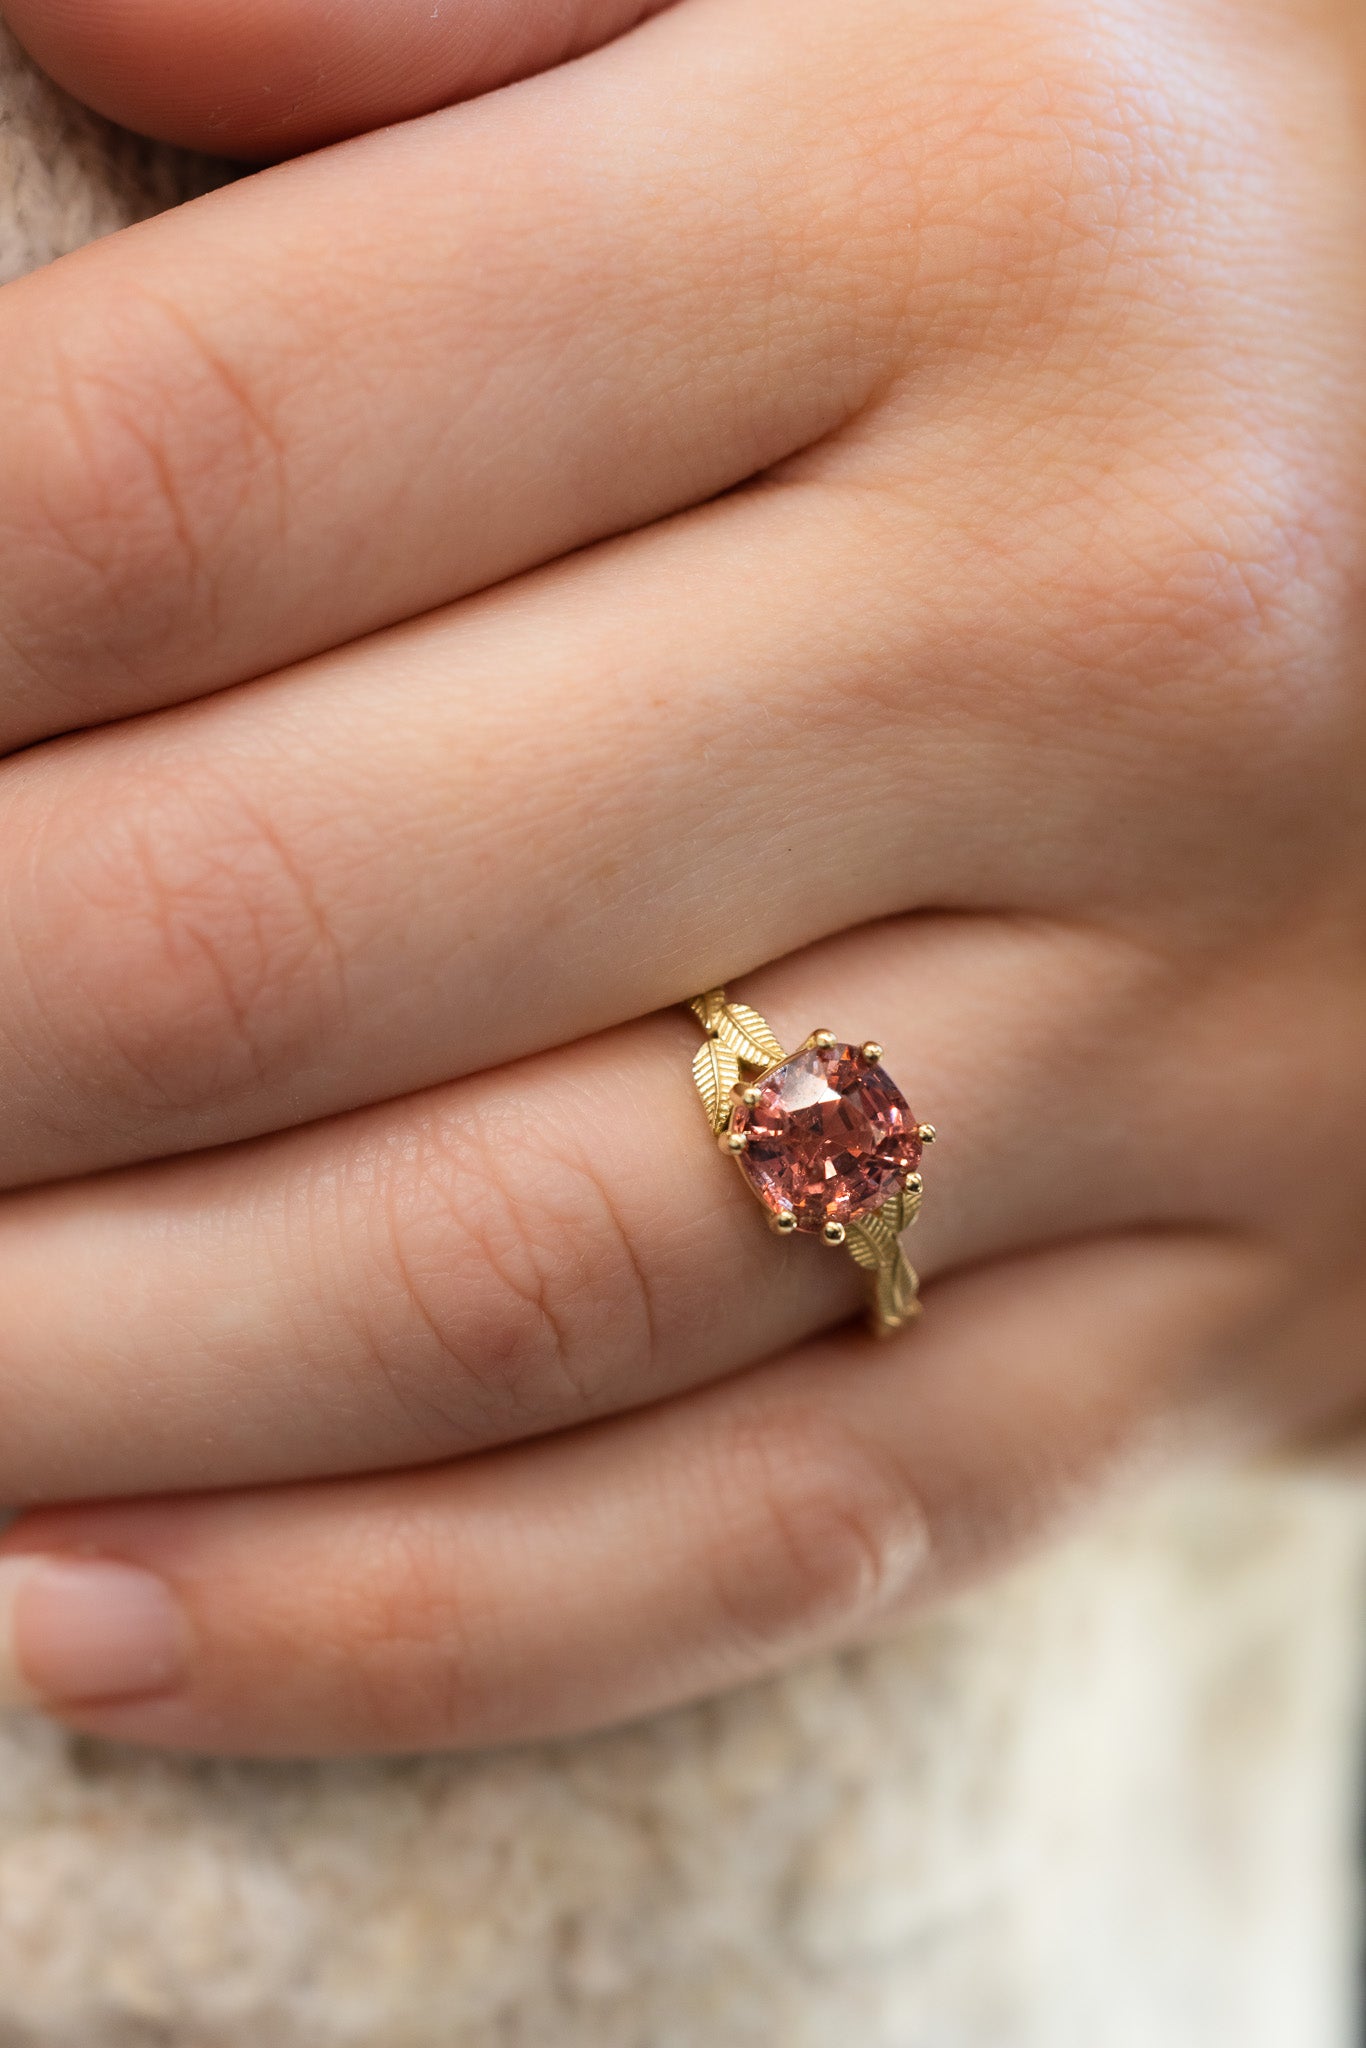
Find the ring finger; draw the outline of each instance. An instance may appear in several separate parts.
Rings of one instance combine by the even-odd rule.
[[[852,1312],[860,1290],[853,1263],[805,1237],[777,1242],[738,1176],[716,1154],[688,1074],[697,1033],[681,1018],[658,1018],[439,1091],[248,1146],[10,1198],[0,1209],[0,1258],[6,1282],[5,1368],[0,1403],[0,1499],[17,1501],[252,1483],[450,1457],[650,1402],[769,1355]],[[941,917],[863,929],[783,963],[745,984],[791,1046],[822,1021],[884,1041],[887,1068],[946,1137],[925,1168],[929,1194],[916,1252],[926,1276],[1039,1241],[1165,1218],[1183,1202],[1155,1136],[1137,1154],[1122,1138],[1162,1059],[1150,1020],[1172,1007],[1164,976],[1147,953],[1083,931]]]

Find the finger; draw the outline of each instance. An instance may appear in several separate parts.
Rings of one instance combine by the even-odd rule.
[[[664,4],[664,0],[465,0],[443,8],[425,0],[270,0],[211,0],[190,9],[167,0],[5,0],[4,17],[38,62],[75,97],[125,126],[179,145],[252,160],[280,158],[468,98],[558,64],[606,42]]]
[[[433,1094],[218,1155],[44,1191],[0,1205],[0,1269],[5,1275],[5,1354],[0,1386],[0,1499],[11,1502],[245,1484],[434,1461],[651,1402],[769,1355],[855,1312],[863,1289],[851,1260],[808,1239],[777,1241],[739,1173],[719,1156],[690,1078],[697,1029],[683,1015],[653,1020]],[[1167,1215],[1185,1190],[1156,1131],[1137,1153],[1113,1105],[1153,1094],[1151,1017],[1161,1009],[1149,956],[1092,935],[945,918],[863,930],[778,966],[745,986],[793,1047],[837,1009],[856,1043],[876,1031],[889,1071],[944,1137],[924,1166],[930,1193],[913,1252],[926,1276],[1020,1245]],[[1185,1154],[1202,1148],[1179,1095],[1167,1102]]]
[[[6,1535],[0,1589],[8,1616],[9,1686],[100,1737],[244,1753],[405,1749],[548,1736],[641,1713],[766,1672],[800,1653],[863,1636],[1007,1556],[1146,1448],[1208,1353],[1226,1348],[1269,1294],[1262,1258],[1226,1241],[1182,1238],[1093,1242],[944,1283],[916,1344],[868,1350],[852,1338],[828,1341],[724,1385],[632,1417],[449,1468],[276,1491],[37,1513]]]
[[[814,146],[785,82],[794,25],[763,8],[706,0],[663,14],[607,51],[499,95],[269,172],[101,243],[0,293],[0,447],[4,451],[1,738],[11,744],[233,683],[710,496],[836,429],[885,386],[902,356],[908,318],[901,266],[909,191],[871,187],[848,133],[826,121]],[[938,285],[925,278],[924,318],[938,305]]]
[[[701,512],[264,685],[26,756],[0,772],[0,841],[8,851],[7,917],[0,927],[0,1036],[6,1127],[0,1174],[10,1185],[228,1141],[431,1085],[637,1017],[862,921],[924,906],[1072,917],[1107,925],[1158,917],[1163,902],[1185,903],[1192,870],[1216,888],[1221,862],[1282,858],[1273,833],[1258,854],[1221,828],[1235,805],[1266,806],[1264,766],[1194,682],[1182,697],[1181,747],[1164,752],[1164,833],[1152,833],[1150,689],[1094,674],[1091,615],[1060,636],[1049,623],[1061,576],[1004,606],[999,587],[927,510],[885,513],[881,494],[792,486]],[[1103,546],[1090,521],[1073,544],[1093,562]],[[1013,686],[1048,663],[1046,698]]]

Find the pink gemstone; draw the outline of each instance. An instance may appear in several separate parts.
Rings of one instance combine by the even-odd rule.
[[[853,1045],[839,1043],[827,1049],[810,1048],[791,1056],[758,1083],[759,1101],[752,1107],[737,1102],[729,1129],[746,1134],[747,1144],[738,1161],[757,1194],[770,1210],[792,1213],[800,1230],[817,1231],[829,1220],[846,1222],[879,1208],[918,1166],[922,1148],[917,1125],[903,1096],[881,1066],[871,1062]]]

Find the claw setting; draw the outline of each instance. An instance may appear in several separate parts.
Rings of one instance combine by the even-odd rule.
[[[870,1058],[871,1043],[858,1048],[819,1032],[806,1047],[777,1065],[753,1087],[737,1093],[726,1141],[758,1197],[772,1212],[792,1215],[796,1229],[825,1235],[829,1243],[843,1242],[844,1225],[877,1209],[903,1187],[919,1165],[922,1141],[920,1130],[903,1095],[880,1064]]]

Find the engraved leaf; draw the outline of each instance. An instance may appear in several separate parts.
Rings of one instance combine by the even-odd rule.
[[[689,1006],[698,1018],[704,1030],[713,1033],[725,1009],[724,989],[713,989],[691,1000]]]
[[[878,1213],[885,1221],[893,1237],[899,1236],[914,1220],[920,1209],[922,1195],[920,1191],[908,1191],[903,1189],[889,1199]]]
[[[784,1058],[783,1049],[763,1020],[753,1011],[742,1005],[728,1004],[715,1028],[717,1037],[749,1065],[765,1068]]]
[[[895,1255],[897,1232],[895,1219],[888,1216],[886,1204],[883,1208],[860,1219],[870,1238],[880,1249],[884,1262],[889,1260]]]
[[[884,1264],[884,1253],[882,1248],[872,1237],[865,1226],[868,1219],[861,1219],[847,1226],[845,1244],[851,1256],[859,1266],[869,1271],[878,1271]]]
[[[741,1003],[728,1002],[726,1008],[729,1018],[748,1039],[751,1045],[762,1055],[761,1064],[766,1066],[782,1060],[785,1056],[785,1051],[765,1019],[749,1006]]]
[[[734,1052],[714,1039],[708,1038],[698,1050],[693,1063],[693,1072],[698,1091],[714,1131],[718,1134],[725,1128],[731,1109],[730,1096],[739,1079],[739,1060]]]

